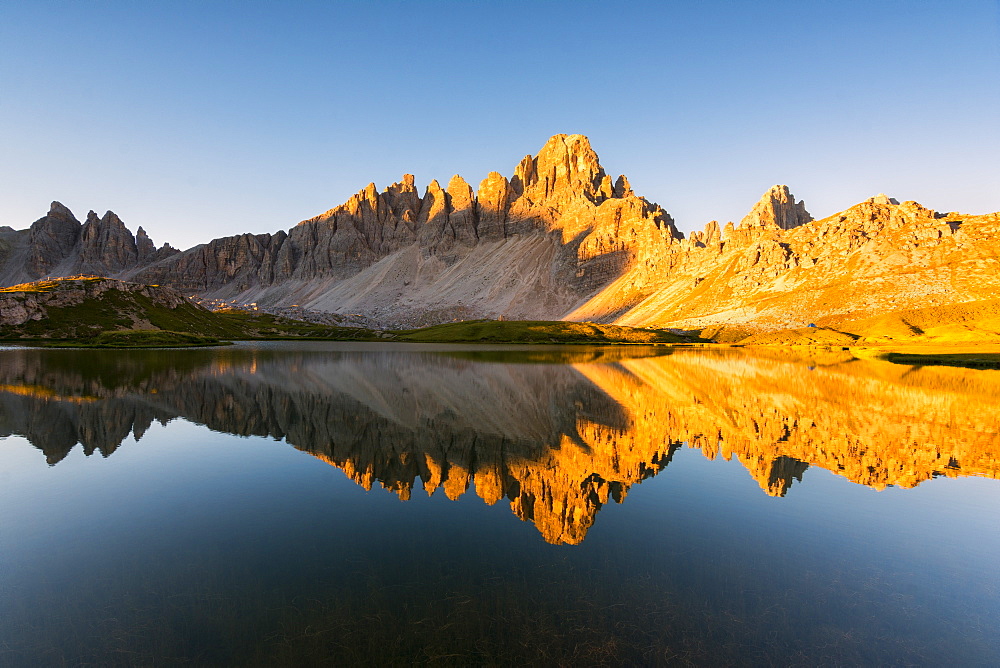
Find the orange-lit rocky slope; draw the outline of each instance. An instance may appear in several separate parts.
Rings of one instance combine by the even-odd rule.
[[[229,349],[159,353],[152,368],[142,355],[89,351],[84,365],[54,351],[4,350],[0,376],[0,435],[23,434],[55,464],[79,442],[87,453],[111,454],[131,432],[138,440],[152,424],[182,417],[221,432],[279,438],[335,466],[368,490],[377,483],[407,500],[416,487],[454,499],[471,489],[490,505],[506,498],[516,516],[534,523],[547,542],[575,544],[582,541],[604,503],[623,500],[630,487],[663,470],[684,442],[710,457],[737,458],[768,495],[783,496],[811,465],[880,490],[888,485],[911,487],[939,475],[1000,477],[1000,372],[935,367],[919,368],[855,359],[848,352],[829,353],[822,359],[751,355],[741,351],[680,351],[667,355],[628,358],[618,350],[608,361],[587,354],[571,363],[543,363],[535,353],[508,364],[477,362],[464,353],[319,353]]]
[[[1000,298],[997,258],[1000,215],[940,214],[916,204],[879,196],[817,222],[783,185],[770,189],[737,226],[712,223],[685,239],[667,212],[633,192],[626,177],[606,174],[586,136],[555,135],[533,156],[525,156],[509,178],[493,171],[475,189],[457,174],[444,186],[433,180],[421,195],[411,174],[381,191],[372,183],[340,206],[278,233],[220,238],[180,253],[166,246],[157,250],[142,230],[135,238],[114,214],[91,215],[83,226],[59,203],[27,230],[0,229],[0,283],[82,271],[112,275],[211,297],[364,316],[385,326],[429,324],[460,318],[565,319],[690,328],[729,324],[748,332],[806,326],[814,321],[865,317],[893,310]]]
[[[619,324],[665,325],[690,328],[722,324],[746,325],[751,330],[802,327],[815,322],[834,324],[893,311],[1000,298],[998,251],[1000,247],[1000,214],[977,216],[937,213],[910,201],[899,204],[883,194],[823,220],[804,222],[800,215],[788,230],[773,222],[794,202],[784,187],[775,187],[738,227],[727,226],[721,235],[713,225],[642,266],[633,268],[569,315],[571,319],[598,318],[613,312]],[[632,306],[622,313],[621,303]]]

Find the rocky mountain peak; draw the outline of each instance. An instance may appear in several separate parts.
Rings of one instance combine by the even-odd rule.
[[[449,221],[456,240],[471,246],[477,239],[476,226],[477,222],[476,205],[476,195],[472,188],[460,175],[456,174],[450,180],[447,188],[448,198],[450,208]]]
[[[103,217],[98,218],[97,214],[92,210],[88,212],[87,219],[81,230],[81,236],[82,240],[90,240],[109,233],[118,234],[123,232],[132,238],[132,235],[118,216],[110,210],[105,213]]]
[[[446,193],[438,181],[435,179],[430,182],[426,188],[422,203],[419,219],[420,223],[434,226],[438,225],[442,225],[446,223],[448,210]]]
[[[484,180],[480,183],[477,195],[478,219],[478,234],[480,239],[499,239],[504,238],[507,212],[511,202],[516,195],[507,178],[497,172],[490,172]]]
[[[780,229],[787,230],[795,228],[812,221],[813,218],[805,208],[804,201],[796,202],[786,185],[775,185],[768,190],[755,205],[748,215],[743,218],[740,224],[740,229]]]
[[[440,184],[437,179],[432,179],[428,185],[425,191],[425,196],[428,194],[434,194],[435,196],[443,190]]]
[[[603,198],[599,194],[606,175],[597,156],[586,136],[558,134],[550,138],[534,158],[534,170],[536,177],[536,196],[563,198],[571,194],[582,194],[595,201]]]
[[[121,220],[114,212],[109,210],[105,214],[102,218],[102,223],[105,225],[109,225],[114,227],[119,228],[125,229],[125,225]]]
[[[154,244],[141,225],[137,230],[135,237],[136,248],[139,262],[143,262],[155,253],[156,249]]]
[[[887,205],[900,205],[899,201],[894,198],[888,197],[885,193],[880,193],[869,200],[873,204],[886,206]]]
[[[534,157],[530,155],[526,155],[516,167],[513,176],[511,180],[511,184],[516,196],[520,196],[526,189],[534,185],[537,179],[536,164]]]
[[[388,187],[385,191],[395,194],[406,192],[417,192],[414,174],[402,174],[401,181],[395,183]]]
[[[615,183],[613,191],[613,196],[616,198],[622,198],[634,195],[633,191],[626,176],[620,174]]]
[[[56,200],[50,206],[48,214],[33,223],[30,228],[29,237],[29,255],[25,268],[31,277],[37,278],[48,274],[71,255],[80,235],[81,225],[69,209]]]
[[[465,191],[472,192],[471,187],[461,175],[455,173],[450,180],[447,189],[450,194],[454,194],[455,191],[460,191],[464,193]]]
[[[48,214],[31,225],[28,242],[28,255],[23,271],[28,278],[34,279],[49,275],[70,275],[79,273],[105,275],[121,272],[143,262],[153,262],[178,252],[168,246],[158,250],[142,228],[138,229],[138,237],[134,237],[120,218],[111,210],[100,216],[91,209],[82,225],[68,208],[57,201],[51,204]]]
[[[135,265],[139,259],[135,238],[116,214],[109,210],[99,220],[95,212],[90,211],[80,233],[80,272],[104,275],[116,272]]]
[[[414,224],[421,208],[421,198],[418,190],[415,185],[414,174],[404,174],[399,182],[394,183],[386,188],[382,196],[393,216],[410,225]]]
[[[68,208],[58,201],[52,201],[46,218],[51,219],[69,220],[76,221],[75,217]]]

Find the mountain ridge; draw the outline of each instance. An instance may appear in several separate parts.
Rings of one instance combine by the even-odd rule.
[[[245,234],[216,239],[184,251],[155,246],[142,229],[134,237],[113,212],[81,224],[58,202],[27,231],[0,230],[0,281],[11,283],[38,278],[42,272],[99,273],[144,283],[170,285],[186,293],[278,307],[296,305],[311,310],[362,315],[383,325],[419,326],[466,318],[561,319],[693,329],[737,324],[753,331],[803,327],[820,318],[867,317],[888,310],[1000,298],[996,254],[1000,215],[941,214],[913,202],[900,203],[882,194],[817,222],[783,184],[769,189],[738,225],[712,222],[685,238],[665,209],[635,194],[624,174],[612,180],[585,136],[554,135],[535,156],[524,156],[509,178],[493,171],[475,189],[457,174],[444,187],[434,179],[421,195],[411,174],[380,191],[371,183],[339,206],[273,234]]]

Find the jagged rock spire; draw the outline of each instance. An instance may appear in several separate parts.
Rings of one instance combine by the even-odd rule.
[[[67,207],[56,201],[52,201],[47,215],[34,222],[30,227],[29,240],[29,256],[25,267],[29,275],[36,278],[47,275],[71,254],[80,237],[81,224]]]
[[[107,211],[101,219],[94,211],[89,211],[87,220],[81,228],[80,241],[80,254],[81,270],[85,273],[103,274],[117,272],[136,264],[138,255],[135,239],[118,216],[113,211]]]
[[[48,218],[70,220],[77,221],[70,210],[59,201],[51,202],[49,211],[46,217]]]
[[[748,215],[743,218],[740,224],[741,229],[791,229],[812,221],[814,219],[805,208],[804,201],[796,202],[786,185],[775,185],[768,190],[755,205]]]
[[[490,172],[480,184],[477,196],[477,204],[479,221],[478,228],[479,238],[495,240],[505,237],[505,224],[510,203],[516,196],[511,184],[506,177],[496,172]]]
[[[578,196],[582,194],[594,201],[602,199],[602,186],[606,176],[597,156],[586,136],[558,134],[550,138],[534,158],[526,156],[516,169],[512,183],[519,194],[523,192],[533,200],[546,199],[558,199],[562,193]]]

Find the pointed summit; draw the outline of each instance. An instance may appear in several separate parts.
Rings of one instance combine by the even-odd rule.
[[[552,137],[542,148],[534,160],[536,177],[546,196],[550,196],[566,190],[579,191],[595,199],[605,175],[597,155],[586,136],[576,134],[572,135],[559,134]]]
[[[786,185],[775,185],[770,188],[755,205],[748,215],[743,218],[740,224],[740,229],[778,229],[789,230],[814,220],[805,208],[804,201],[796,202]]]
[[[477,196],[477,204],[479,220],[478,227],[479,238],[496,240],[505,237],[505,224],[510,203],[516,195],[507,178],[497,172],[491,172],[480,184]]]
[[[99,219],[94,211],[89,211],[87,219],[80,231],[80,270],[84,273],[107,275],[135,265],[138,259],[138,254],[135,238],[116,214],[109,210]]]
[[[68,208],[58,201],[52,201],[47,216],[48,218],[64,220],[76,220],[72,212]]]
[[[617,198],[622,198],[634,195],[634,193],[626,176],[620,174],[614,185],[613,196]]]
[[[884,193],[880,193],[873,197],[868,200],[874,204],[881,205],[899,205],[899,201],[894,198],[891,198]]]
[[[81,224],[67,207],[55,200],[50,206],[48,214],[33,223],[30,228],[29,239],[29,255],[26,265],[27,274],[34,278],[45,276],[70,255],[80,235]]]
[[[156,250],[155,245],[142,226],[139,226],[136,233],[135,238],[137,253],[139,262],[143,262],[155,253]]]

